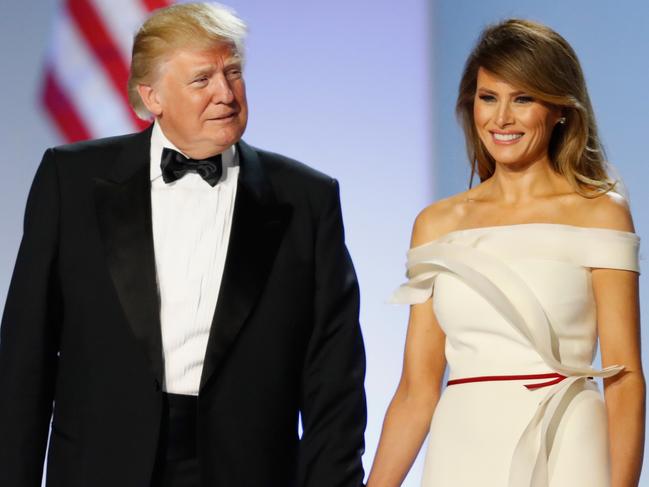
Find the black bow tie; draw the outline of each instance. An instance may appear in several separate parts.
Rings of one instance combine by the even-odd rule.
[[[217,184],[221,177],[222,173],[222,158],[220,154],[211,157],[203,160],[198,160],[187,158],[182,154],[175,150],[168,148],[163,148],[161,163],[162,176],[165,183],[170,183],[179,179],[189,172],[196,172],[209,184],[213,187]]]

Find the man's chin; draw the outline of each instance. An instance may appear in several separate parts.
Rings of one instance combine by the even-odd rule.
[[[235,136],[225,138],[221,137],[215,137],[205,138],[201,144],[197,144],[195,152],[201,153],[200,157],[193,156],[193,158],[206,158],[223,152],[236,143],[241,139],[241,135]]]
[[[210,138],[214,143],[220,146],[227,147],[232,145],[238,142],[242,137],[244,132],[241,128],[237,126],[236,128],[232,127],[212,132],[213,135]]]

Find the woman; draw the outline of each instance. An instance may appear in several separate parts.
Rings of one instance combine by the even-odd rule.
[[[463,124],[473,172],[480,176],[480,185],[428,207],[416,218],[408,260],[409,281],[396,292],[394,301],[412,304],[401,380],[387,413],[368,487],[400,486],[430,428],[423,483],[427,487],[504,487],[626,487],[637,486],[642,463],[645,385],[640,358],[638,287],[638,245],[628,207],[608,177],[584,78],[574,51],[562,37],[545,26],[522,20],[509,20],[485,30],[466,63],[460,86],[456,109]],[[603,369],[595,370],[591,364],[599,338]],[[605,403],[593,380],[604,377]],[[447,361],[450,379],[442,395],[440,390]]]

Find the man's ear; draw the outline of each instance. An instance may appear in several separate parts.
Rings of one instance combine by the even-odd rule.
[[[157,90],[150,85],[142,84],[138,84],[137,90],[144,104],[148,110],[151,114],[157,117],[162,114],[162,106],[159,100],[159,94]]]

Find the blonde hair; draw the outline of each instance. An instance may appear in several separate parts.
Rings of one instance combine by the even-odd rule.
[[[564,38],[547,26],[527,20],[510,19],[485,29],[466,62],[460,84],[456,107],[456,112],[464,130],[468,155],[471,163],[471,181],[476,172],[482,182],[492,176],[495,169],[495,162],[478,136],[473,117],[474,100],[477,87],[478,69],[483,68],[509,83],[522,89],[536,99],[561,109],[565,123],[556,125],[551,136],[548,152],[553,169],[564,176],[580,195],[591,197],[613,190],[615,183],[607,174],[604,150],[598,136],[596,123],[582,70],[575,52]]]
[[[235,53],[244,61],[245,47],[244,43],[247,32],[246,24],[230,8],[214,3],[187,3],[174,5],[157,10],[146,20],[135,35],[133,47],[130,74],[128,82],[128,97],[131,105],[140,118],[150,119],[151,115],[144,104],[137,90],[138,84],[149,84],[153,82],[161,65],[174,50],[189,47],[208,48],[216,44],[232,44]]]

